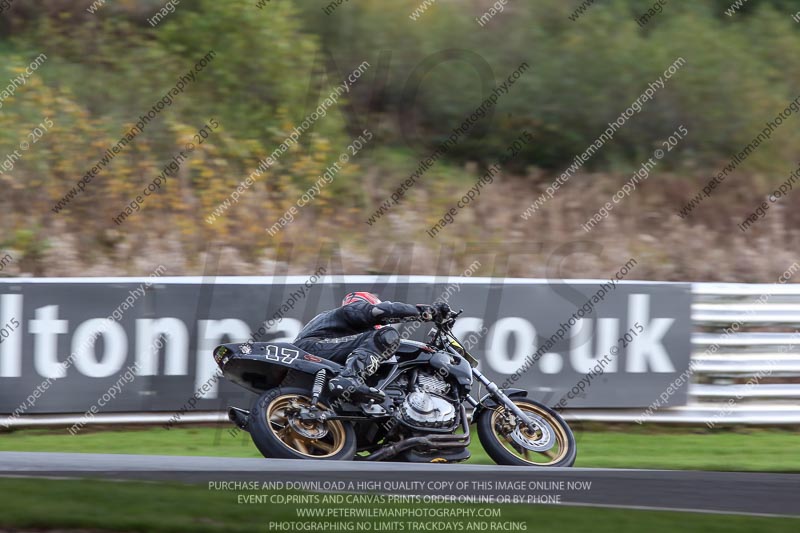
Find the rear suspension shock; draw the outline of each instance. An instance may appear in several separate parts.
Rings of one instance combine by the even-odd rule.
[[[318,402],[324,386],[326,382],[326,369],[321,369],[316,373],[312,389],[312,394],[311,405],[316,406]]]

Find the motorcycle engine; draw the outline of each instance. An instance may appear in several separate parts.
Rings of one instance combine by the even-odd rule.
[[[456,407],[453,402],[441,396],[450,389],[450,385],[438,376],[427,373],[419,373],[417,380],[417,390],[407,395],[401,407],[401,414],[404,421],[410,426],[428,428],[435,428],[448,427],[456,421]]]

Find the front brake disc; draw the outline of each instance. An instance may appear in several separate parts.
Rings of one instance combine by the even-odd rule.
[[[509,435],[512,440],[518,445],[531,451],[542,452],[549,450],[556,444],[552,427],[541,417],[530,413],[526,413],[536,427],[537,431],[534,435],[530,435],[530,429],[523,424],[518,424],[515,428]]]

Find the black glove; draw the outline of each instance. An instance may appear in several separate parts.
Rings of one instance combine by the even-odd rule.
[[[435,311],[434,307],[426,304],[417,304],[416,306],[420,314],[420,317],[425,321],[432,321],[435,315]]]
[[[443,321],[450,317],[451,309],[446,302],[437,302],[433,304],[434,318],[437,321]]]

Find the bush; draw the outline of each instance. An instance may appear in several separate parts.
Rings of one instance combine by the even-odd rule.
[[[362,273],[385,259],[386,248],[366,244],[368,235],[393,243],[429,226],[481,175],[480,169],[503,158],[508,145],[525,130],[535,139],[504,168],[503,189],[512,199],[493,192],[480,197],[485,206],[461,217],[473,227],[449,233],[465,240],[474,233],[500,245],[511,230],[519,238],[534,237],[507,206],[524,207],[679,57],[687,64],[590,159],[574,180],[579,190],[610,193],[682,124],[690,133],[659,165],[658,176],[668,176],[642,209],[672,209],[694,193],[800,93],[800,57],[786,52],[800,48],[800,38],[792,21],[793,2],[750,2],[732,18],[724,14],[731,2],[695,3],[672,1],[643,29],[634,20],[653,2],[625,0],[598,1],[576,21],[568,19],[579,1],[511,2],[482,28],[475,20],[494,2],[437,1],[415,21],[409,17],[421,0],[347,2],[326,16],[323,3],[272,1],[259,10],[252,0],[184,2],[154,29],[145,20],[164,3],[154,0],[109,4],[93,16],[85,11],[88,1],[47,0],[35,6],[19,3],[2,18],[0,90],[43,51],[48,61],[0,108],[0,161],[13,152],[45,118],[54,125],[1,176],[0,224],[26,254],[25,270],[52,273],[138,273],[151,271],[149,261],[158,254],[170,256],[177,271],[197,272],[209,243],[223,242],[232,250],[223,266],[231,272],[261,272],[261,265],[272,260],[278,242],[293,242],[295,256],[312,262],[319,240],[341,241],[350,268]],[[792,117],[738,169],[742,177],[727,181],[718,206],[692,219],[708,229],[707,242],[760,192],[788,176],[800,134],[799,117]],[[398,208],[373,229],[363,222],[387,197],[503,80],[523,63],[529,67],[477,126],[438,162]],[[57,215],[52,209],[120,137],[211,49],[217,54],[197,79]],[[210,216],[345,76],[366,60],[370,67],[345,96],[211,223]],[[271,237],[266,231],[308,190],[366,126],[375,134],[368,147],[338,173],[297,216],[300,220]],[[155,195],[119,226],[113,221],[212,118],[220,125]],[[586,213],[566,199],[541,216],[554,235],[572,238],[558,223],[562,216],[584,221]],[[618,229],[632,246],[640,246],[637,229]],[[642,227],[648,215],[634,212],[632,228]]]

